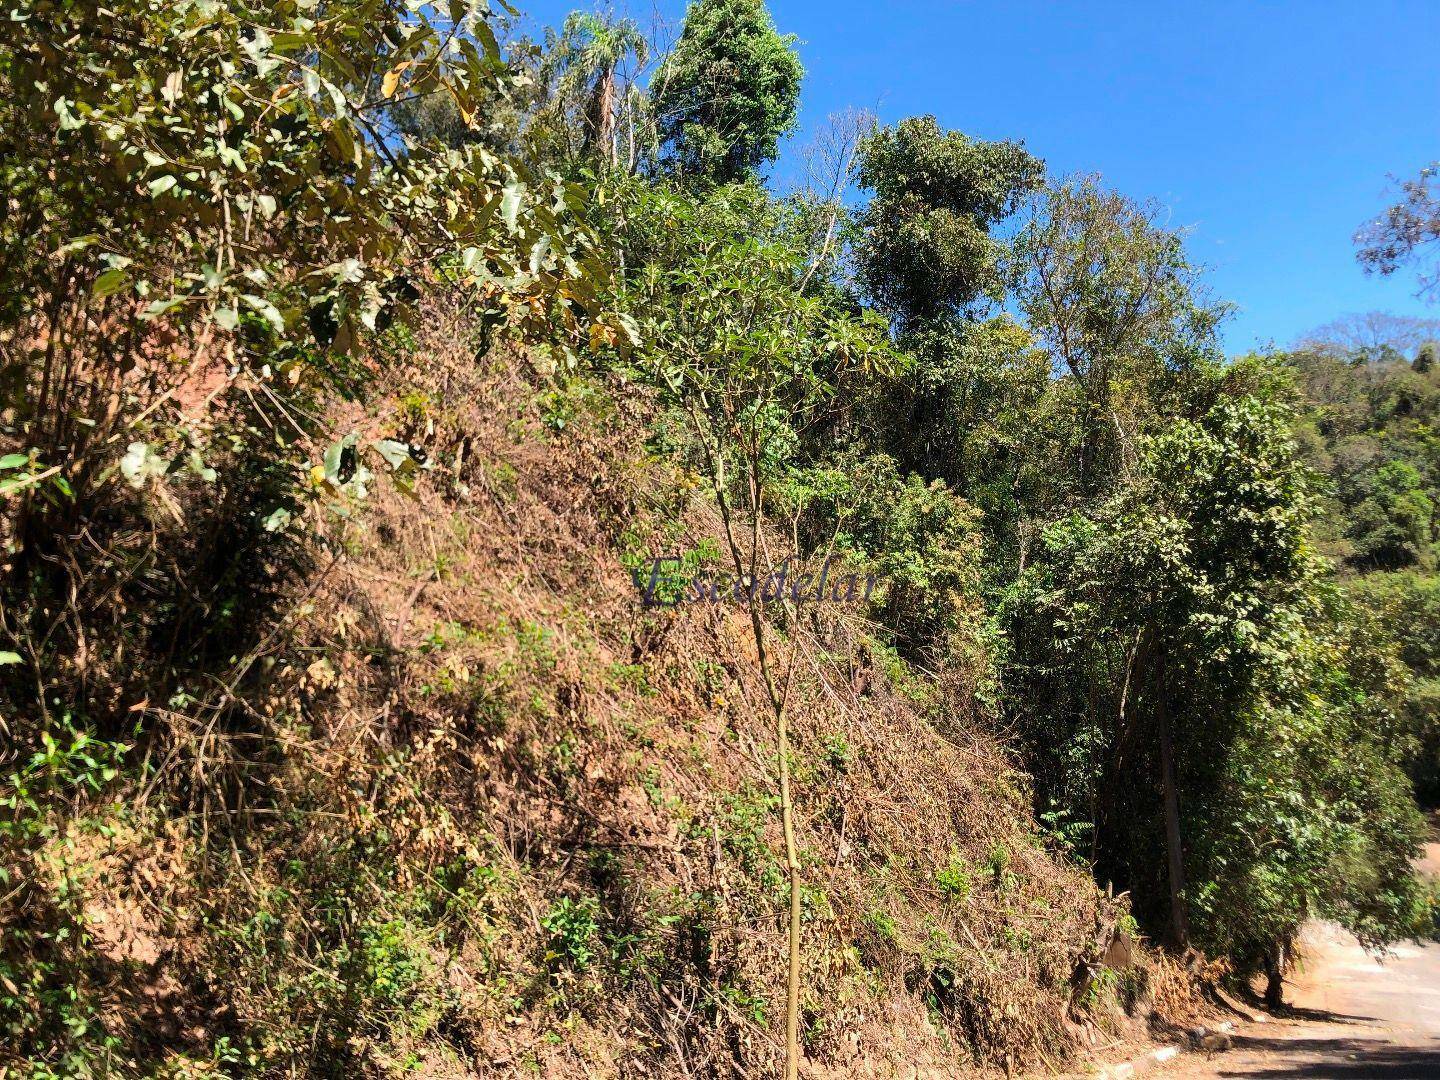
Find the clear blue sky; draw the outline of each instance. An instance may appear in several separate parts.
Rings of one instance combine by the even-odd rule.
[[[1408,176],[1440,155],[1440,0],[1312,0],[1184,3],[1042,3],[1037,0],[870,3],[829,0],[770,0],[779,29],[797,35],[805,71],[800,130],[786,147],[775,175],[782,182],[797,149],[829,114],[850,106],[871,108],[885,123],[923,112],[979,138],[1019,138],[1056,173],[1099,172],[1110,185],[1133,196],[1157,198],[1176,224],[1191,227],[1191,255],[1209,267],[1213,291],[1241,307],[1225,334],[1231,352],[1273,340],[1281,344],[1338,315],[1374,309],[1436,317],[1440,307],[1413,299],[1414,276],[1368,279],[1356,264],[1351,238],[1356,228],[1385,205],[1390,173]],[[673,0],[635,0],[612,7],[648,26],[655,14],[677,24],[686,6]],[[558,24],[571,5],[546,0],[522,6],[532,25]]]

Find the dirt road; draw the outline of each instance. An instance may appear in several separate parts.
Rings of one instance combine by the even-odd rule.
[[[1235,1077],[1417,1080],[1440,1077],[1440,943],[1400,946],[1380,963],[1364,952],[1349,934],[1330,924],[1309,926],[1303,940],[1306,961],[1287,988],[1287,1001],[1294,1006],[1298,1018],[1245,1026],[1235,1035],[1233,1051],[1212,1056],[1185,1055],[1158,1075],[1189,1079]],[[1422,865],[1433,873],[1440,869],[1440,844],[1431,844]]]

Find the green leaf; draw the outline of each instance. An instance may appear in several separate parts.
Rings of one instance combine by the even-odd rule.
[[[269,300],[250,294],[242,294],[241,300],[268,321],[277,333],[285,333],[285,321],[279,310]]]
[[[542,234],[540,238],[535,244],[530,253],[529,270],[532,275],[538,274],[551,247],[550,236]]]
[[[244,159],[236,149],[224,143],[220,143],[216,150],[221,161],[239,172],[245,172]]]
[[[262,527],[268,532],[276,532],[283,531],[292,519],[292,513],[287,509],[282,507],[274,510],[263,520]]]
[[[63,97],[56,100],[53,107],[58,118],[61,130],[74,130],[83,126],[85,121],[71,110],[71,103]]]
[[[514,231],[516,227],[522,198],[522,188],[517,184],[512,182],[504,186],[501,202],[501,215],[509,230]]]
[[[174,175],[164,174],[150,181],[147,187],[151,197],[155,198],[177,186],[178,180]]]
[[[123,270],[112,268],[104,271],[97,277],[92,287],[92,295],[97,298],[104,298],[123,290],[130,281],[129,275]]]
[[[500,62],[501,58],[499,45],[493,30],[490,26],[487,18],[477,18],[473,24],[473,31],[480,41],[484,50],[487,59],[495,63]]]
[[[157,299],[147,306],[140,314],[141,319],[147,321],[157,318],[184,302],[187,298],[183,296],[175,296],[164,299]]]
[[[23,663],[23,657],[19,654],[12,651],[0,651],[0,665],[13,665]]]
[[[13,469],[27,464],[30,460],[27,454],[12,453],[0,458],[0,469]]]
[[[352,450],[358,441],[358,433],[352,432],[328,447],[324,459],[324,470],[326,478],[337,485],[342,483],[340,475],[346,449]]]
[[[56,257],[63,257],[77,253],[87,248],[99,240],[98,234],[88,234],[71,240],[53,252]]]

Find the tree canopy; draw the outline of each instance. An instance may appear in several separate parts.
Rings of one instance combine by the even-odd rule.
[[[780,139],[794,128],[803,69],[794,49],[794,37],[779,34],[763,0],[696,0],[687,11],[681,36],[654,76],[652,108],[660,142],[668,150],[670,166],[683,177],[728,184],[751,176],[776,157]]]

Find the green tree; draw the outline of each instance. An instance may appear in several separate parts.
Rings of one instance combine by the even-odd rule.
[[[688,8],[679,42],[659,68],[652,83],[653,108],[659,141],[669,149],[671,165],[683,176],[724,183],[746,179],[777,156],[779,139],[794,128],[803,69],[793,47],[794,36],[779,34],[762,0],[698,0]]]
[[[736,578],[758,581],[768,539],[764,517],[777,457],[796,442],[796,431],[815,422],[837,390],[859,373],[892,363],[893,354],[881,319],[852,311],[829,290],[805,289],[810,273],[803,233],[775,227],[776,217],[762,191],[743,185],[718,189],[702,197],[656,193],[643,202],[636,215],[653,220],[649,263],[633,274],[624,302],[642,329],[644,367],[669,404],[687,418],[722,521],[727,551]],[[801,864],[795,833],[787,701],[798,656],[796,645],[771,627],[758,590],[747,595],[748,614],[776,737],[777,780],[788,877],[788,942],[786,1016],[786,1077],[796,1079],[800,1060],[801,928]]]
[[[1346,926],[1365,946],[1378,947],[1432,930],[1427,897],[1411,866],[1427,833],[1402,766],[1411,744],[1398,711],[1404,671],[1376,642],[1380,639],[1329,583],[1320,582],[1297,610],[1307,627],[1280,648],[1268,650],[1254,689],[1235,720],[1233,741],[1190,793],[1191,847],[1188,853],[1195,883],[1191,904],[1197,915],[1198,943],[1213,954],[1231,957],[1240,972],[1265,971],[1268,1003],[1279,1006],[1291,945],[1306,918],[1326,918]]]
[[[904,470],[941,480],[969,498],[986,489],[978,504],[993,512],[989,523],[998,535],[1016,515],[999,510],[1015,501],[998,489],[1020,483],[1028,455],[1013,453],[1027,437],[1034,406],[1049,384],[1048,361],[1024,329],[1008,318],[976,322],[982,307],[1001,298],[1009,246],[992,233],[1043,180],[1043,164],[1014,142],[982,142],[940,127],[933,117],[923,115],[870,133],[859,143],[857,179],[873,196],[855,218],[854,262],[859,289],[891,322],[912,360],[900,374],[871,388],[866,401],[880,448]]]
[[[577,11],[568,15],[561,32],[546,58],[546,74],[555,79],[554,99],[560,109],[577,108],[582,139],[580,154],[614,167],[619,158],[616,126],[622,113],[629,115],[631,148],[627,160],[634,160],[634,118],[629,109],[630,99],[622,84],[621,69],[630,57],[637,67],[643,67],[648,57],[648,42],[632,19],[613,20],[597,14]]]
[[[861,233],[855,249],[860,283],[873,302],[904,331],[938,330],[962,318],[982,299],[998,300],[1004,288],[1000,267],[1008,249],[990,234],[994,226],[1015,212],[1021,200],[1040,185],[1045,166],[1016,142],[978,142],[957,131],[943,131],[932,115],[906,119],[894,127],[878,129],[860,144],[859,185],[874,194],[859,216]]]
[[[1227,308],[1205,302],[1195,267],[1187,259],[1181,234],[1157,223],[1157,211],[1102,187],[1094,177],[1063,182],[1045,190],[1035,216],[1016,241],[1016,303],[1030,328],[1068,378],[1081,412],[1077,433],[1078,487],[1085,494],[1101,490],[1134,464],[1136,441],[1153,417],[1170,376],[1218,355],[1216,328]]]
[[[1369,618],[1365,626],[1371,637],[1392,647],[1403,667],[1404,733],[1399,742],[1418,795],[1427,806],[1440,805],[1440,576],[1412,570],[1363,574],[1347,580],[1345,592]]]
[[[902,654],[940,663],[967,647],[961,637],[984,619],[977,600],[981,547],[978,514],[939,480],[927,481],[915,473],[904,475],[890,456],[849,446],[837,449],[814,467],[795,471],[787,483],[773,485],[779,497],[802,517],[801,542],[813,549],[833,545],[834,550],[860,556],[886,585],[881,599],[872,608]]]
[[[147,370],[157,341],[171,334],[273,383],[267,363],[279,347],[343,355],[363,336],[404,315],[417,292],[416,266],[450,259],[450,277],[500,317],[574,323],[579,307],[562,283],[584,275],[572,254],[585,242],[573,212],[582,202],[580,191],[474,146],[458,151],[432,140],[397,156],[374,125],[387,101],[443,91],[467,117],[504,92],[511,78],[486,17],[444,23],[383,6],[372,14],[345,4],[314,19],[280,3],[243,5],[22,5],[15,32],[0,48],[2,177],[10,209],[0,226],[7,292],[1,304],[0,359],[16,386],[15,417],[21,437],[41,462],[54,463],[65,447],[65,479],[74,494],[98,482],[120,431],[136,439],[135,415],[153,416],[149,400],[123,382],[128,373]],[[323,379],[332,365],[319,361],[300,364],[303,375]],[[71,167],[59,178],[50,165],[63,156]],[[74,42],[63,57],[52,47],[57,39]]]
[[[1311,509],[1308,477],[1296,461],[1283,379],[1252,365],[1196,372],[1189,400],[1195,418],[1173,417],[1164,431],[1140,440],[1135,467],[1116,493],[1048,528],[1035,562],[1009,594],[1001,611],[1011,644],[1006,685],[1028,711],[1042,803],[1095,826],[1092,855],[1099,875],[1133,891],[1140,916],[1166,925],[1173,942],[1195,941],[1253,971],[1275,958],[1303,919],[1318,912],[1342,919],[1375,942],[1413,933],[1421,906],[1407,860],[1414,854],[1417,818],[1392,749],[1394,689],[1383,662],[1346,633],[1344,606],[1326,602],[1325,566],[1305,543]],[[1293,801],[1271,798],[1280,788],[1292,792]],[[1135,774],[1155,776],[1155,783],[1134,783]]]
[[[1413,369],[1418,373],[1423,375],[1431,373],[1436,366],[1437,356],[1440,356],[1440,343],[1432,340],[1426,342],[1419,347],[1415,354],[1412,364]]]
[[[1398,569],[1410,565],[1433,568],[1437,506],[1430,490],[1417,466],[1404,460],[1391,460],[1365,474],[1365,498],[1350,511],[1349,537],[1354,541],[1354,560],[1371,568]]]

